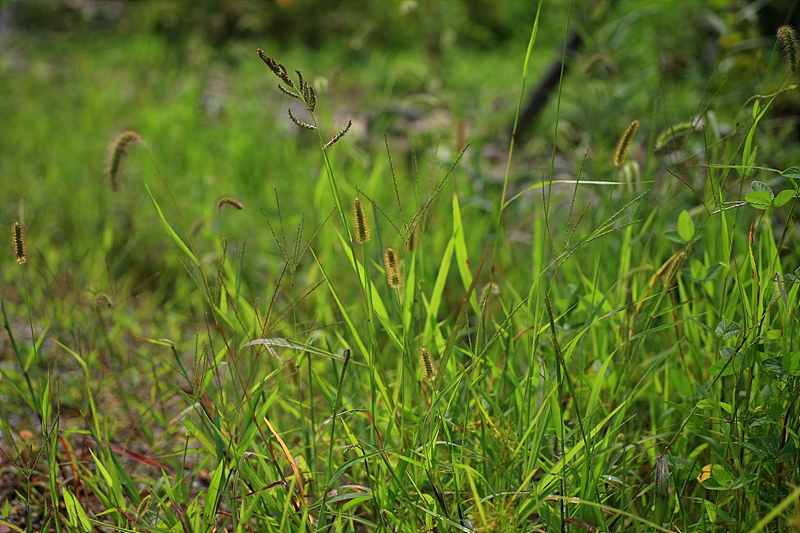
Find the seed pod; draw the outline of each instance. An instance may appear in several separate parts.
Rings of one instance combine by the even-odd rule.
[[[18,263],[23,265],[27,260],[27,252],[24,227],[20,221],[15,221],[12,230],[14,254]]]

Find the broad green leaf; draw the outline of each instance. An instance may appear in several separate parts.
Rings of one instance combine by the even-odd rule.
[[[786,378],[792,375],[784,370],[783,363],[784,356],[778,356],[765,359],[759,363],[766,370],[775,374],[780,378]]]
[[[777,195],[774,200],[774,204],[777,208],[784,205],[794,198],[797,192],[793,190],[784,190]]]
[[[771,206],[772,202],[772,198],[769,192],[762,191],[755,191],[757,192],[752,192],[745,195],[745,200],[753,207],[757,209],[766,209]]]
[[[690,262],[690,270],[692,278],[697,281],[704,281],[706,277],[707,270],[704,264],[698,260],[693,257]]]
[[[800,179],[800,166],[793,166],[781,172],[782,176],[792,179]]]
[[[760,191],[767,192],[770,196],[770,198],[774,198],[774,194],[770,187],[763,182],[757,180],[752,182],[751,187],[753,191]]]
[[[777,457],[780,450],[780,439],[777,437],[755,437],[746,442],[739,443],[739,444],[760,458],[774,459]]]
[[[686,241],[682,238],[678,232],[679,231],[672,230],[664,232],[664,236],[669,240],[676,243],[680,244],[684,244]]]
[[[694,234],[695,230],[694,222],[689,214],[685,209],[680,213],[677,225],[677,230],[679,235],[683,241],[688,242],[691,240]]]
[[[787,354],[783,356],[782,361],[782,366],[785,371],[792,374],[796,375],[800,375],[800,351],[796,351]]]

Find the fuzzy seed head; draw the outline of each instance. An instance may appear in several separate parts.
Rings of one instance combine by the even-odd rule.
[[[660,151],[667,148],[677,147],[680,141],[697,129],[698,125],[698,121],[688,121],[676,124],[659,134],[654,147],[655,151]]]
[[[136,515],[137,519],[140,519],[147,513],[152,502],[152,494],[147,494],[141,501],[137,509]]]
[[[618,167],[622,166],[626,159],[628,150],[638,130],[640,122],[635,118],[629,125],[619,140],[614,157],[614,165]]]
[[[780,43],[786,63],[790,73],[794,73],[796,69],[798,60],[798,35],[795,29],[789,25],[780,26],[775,34]]]
[[[430,352],[427,348],[423,347],[420,350],[420,365],[423,371],[424,376],[426,380],[431,381],[435,380],[437,375],[437,371],[434,359]]]
[[[24,227],[20,221],[14,221],[12,232],[14,253],[17,261],[21,265],[26,263],[27,259],[27,251],[25,239],[25,232]]]
[[[118,179],[122,172],[124,160],[130,147],[142,141],[139,133],[134,130],[127,130],[118,134],[108,146],[106,156],[106,167],[105,172],[112,191],[117,191],[119,187]]]
[[[355,238],[357,243],[362,244],[370,240],[370,228],[369,223],[364,206],[359,197],[355,197],[352,204],[353,222],[355,230]]]
[[[233,207],[238,210],[242,210],[244,205],[240,202],[230,197],[222,197],[217,200],[216,207],[220,213],[227,205]]]
[[[403,281],[400,269],[399,258],[397,251],[392,247],[388,247],[384,252],[384,262],[386,270],[388,284],[392,288],[398,288],[403,285]]]

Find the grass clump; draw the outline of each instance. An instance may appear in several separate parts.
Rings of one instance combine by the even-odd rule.
[[[120,271],[92,270],[79,297],[59,298],[56,289],[67,291],[68,281],[52,281],[43,265],[29,291],[25,270],[6,273],[3,297],[4,349],[16,355],[3,363],[3,424],[5,460],[19,477],[12,504],[0,508],[0,519],[23,530],[294,531],[788,531],[800,490],[798,311],[800,300],[798,238],[791,222],[800,187],[796,161],[770,162],[781,124],[769,113],[790,91],[787,81],[764,74],[763,84],[781,89],[752,97],[744,111],[704,108],[682,122],[653,90],[650,117],[631,122],[615,147],[616,116],[596,131],[587,125],[581,145],[564,162],[557,126],[545,162],[525,150],[505,156],[494,182],[481,173],[490,141],[407,148],[385,136],[388,157],[366,157],[353,137],[355,121],[325,109],[334,99],[259,50],[261,60],[278,80],[276,95],[295,104],[284,116],[283,105],[259,93],[291,129],[281,140],[287,153],[273,164],[283,190],[244,196],[249,207],[223,228],[222,210],[243,207],[233,180],[194,207],[191,194],[172,194],[176,172],[146,132],[153,154],[147,170],[131,164],[146,185],[140,198],[133,189],[115,200],[130,212],[128,226],[109,215],[91,249],[101,265],[136,250],[137,237],[162,251],[160,276],[175,275],[162,288],[143,297]],[[275,241],[270,252],[242,230],[256,202]],[[31,246],[29,267],[55,260],[48,248]],[[26,257],[20,222],[12,233],[15,258]],[[634,149],[638,128],[648,131],[647,149]],[[521,158],[525,168],[542,168],[534,176],[513,170]],[[525,61],[533,55],[538,17]],[[138,198],[148,201],[148,211],[137,211]]]

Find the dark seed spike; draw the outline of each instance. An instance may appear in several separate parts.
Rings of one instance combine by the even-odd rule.
[[[310,112],[314,112],[316,104],[316,97],[315,92],[313,86],[308,85],[308,95],[307,102]]]
[[[300,95],[284,87],[280,84],[278,84],[278,87],[283,93],[288,95],[294,98],[299,99],[301,98]]]
[[[352,120],[349,120],[347,125],[344,129],[339,132],[329,141],[324,145],[324,149],[329,147],[343,137],[349,130],[352,125]]]
[[[307,123],[299,120],[294,116],[291,110],[292,109],[288,109],[288,114],[291,120],[299,127],[307,129],[314,130],[316,129],[316,126]]]

